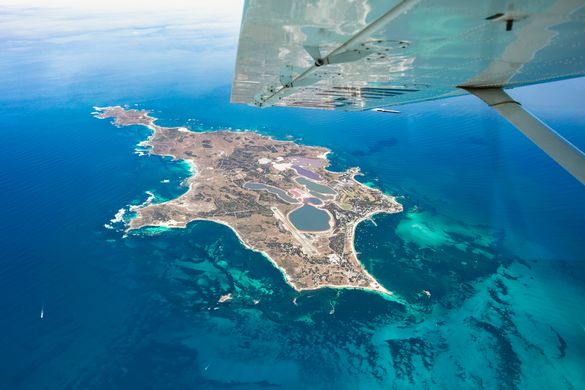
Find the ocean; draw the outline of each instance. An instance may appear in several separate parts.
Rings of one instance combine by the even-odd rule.
[[[585,358],[585,243],[585,189],[508,124],[472,96],[403,106],[400,114],[331,112],[285,108],[258,109],[229,103],[237,31],[209,36],[223,43],[212,49],[191,36],[203,33],[160,29],[133,35],[116,30],[105,35],[91,34],[64,41],[2,41],[8,55],[0,58],[0,204],[0,346],[0,389],[105,388],[109,389],[264,388],[368,389],[385,388],[583,388],[585,381],[582,369]],[[329,148],[332,171],[359,166],[364,174],[359,179],[396,197],[405,207],[404,213],[377,216],[357,227],[356,247],[361,261],[383,285],[406,299],[405,306],[369,292],[327,289],[298,293],[285,283],[282,273],[261,255],[245,248],[229,228],[209,222],[194,222],[185,229],[148,229],[126,236],[119,230],[105,227],[121,208],[142,204],[152,196],[157,203],[183,194],[188,168],[181,162],[137,152],[137,144],[150,134],[142,127],[117,128],[92,116],[93,106],[119,105],[151,110],[161,126],[187,126],[194,131],[225,129],[257,131],[274,137]],[[585,92],[585,81],[578,79],[514,90],[510,93],[576,145],[585,149],[585,123],[579,98]],[[233,299],[217,303],[227,293]]]

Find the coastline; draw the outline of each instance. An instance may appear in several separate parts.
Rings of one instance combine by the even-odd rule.
[[[354,222],[351,228],[351,254],[362,274],[375,284],[375,287],[346,284],[317,283],[314,287],[299,287],[291,278],[285,269],[278,264],[269,254],[244,241],[236,229],[225,221],[214,218],[195,218],[188,221],[174,224],[165,223],[146,225],[135,227],[130,226],[136,217],[131,219],[124,230],[125,234],[145,228],[150,227],[176,228],[185,229],[189,223],[199,221],[207,221],[227,226],[236,236],[241,244],[246,248],[261,254],[270,261],[283,276],[286,283],[299,293],[306,291],[313,291],[323,288],[361,290],[379,294],[384,298],[402,304],[407,304],[404,300],[397,297],[394,293],[383,286],[374,276],[369,273],[359,258],[355,249],[355,232],[358,224],[374,215],[382,213],[393,214],[387,210],[379,209],[372,212]],[[135,124],[149,128],[153,133],[139,144],[143,146],[148,146],[148,156],[153,155],[152,150],[155,146],[151,142],[159,131],[174,130],[185,132],[191,131],[184,127],[166,127],[155,125],[157,118],[150,116],[150,111],[142,110],[147,113],[148,123],[141,123]],[[188,184],[189,190],[173,200],[179,199],[187,195],[192,188],[192,182],[197,175],[198,167],[194,160],[179,158],[172,154],[155,154],[159,156],[167,156],[177,160],[184,161],[191,167],[190,176],[185,179]],[[398,212],[402,212],[402,205],[395,201],[395,197],[384,194],[380,189],[368,187],[356,180],[355,176],[360,173],[359,168],[350,168],[352,180],[360,185],[376,191],[388,197],[401,206]],[[326,147],[302,145],[309,148],[324,151],[318,157],[327,161],[323,169],[332,173],[338,173],[327,169],[330,163],[326,156],[333,152]],[[236,133],[242,133],[246,130],[219,130],[219,132]],[[284,141],[276,140],[270,135],[261,135],[275,141],[296,144],[294,141]],[[206,133],[217,133],[217,130],[196,132],[197,134]],[[102,110],[113,107],[94,107],[95,110]],[[94,116],[100,119],[107,119],[99,117],[97,112]],[[119,124],[114,120],[115,126],[124,126]],[[134,211],[140,212],[141,207]],[[330,226],[329,231],[334,227]],[[313,234],[316,232],[308,232]]]
[[[189,224],[193,222],[204,221],[215,223],[228,227],[236,236],[241,244],[246,248],[262,255],[283,275],[284,281],[296,291],[300,293],[307,291],[315,291],[323,288],[342,289],[361,290],[381,295],[385,299],[406,305],[405,301],[399,298],[391,291],[382,286],[365,268],[359,260],[355,251],[354,242],[352,242],[352,251],[364,273],[366,274],[380,286],[380,288],[376,288],[363,286],[349,285],[320,284],[314,287],[299,287],[290,278],[285,269],[279,266],[277,262],[264,251],[256,248],[244,241],[235,228],[228,223],[218,219],[197,218],[190,220],[187,224],[171,225],[166,224],[152,225],[145,225],[137,227],[128,228],[124,231],[127,233],[134,231],[138,232],[141,228],[156,227],[162,227],[170,229],[186,229]],[[377,211],[375,214],[381,213]],[[361,219],[356,225],[362,221]]]

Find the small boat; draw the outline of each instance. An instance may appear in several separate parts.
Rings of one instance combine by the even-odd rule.
[[[375,108],[371,110],[375,112],[391,113],[394,114],[400,114],[400,111],[396,110],[387,109],[381,108]]]

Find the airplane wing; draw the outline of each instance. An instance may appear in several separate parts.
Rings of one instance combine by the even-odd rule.
[[[358,111],[369,109],[385,112],[384,107],[449,97],[470,92],[491,106],[577,179],[585,185],[585,154],[514,101],[503,89],[585,75],[585,0],[494,0],[488,1],[446,0],[245,0],[231,101],[260,107],[283,106]]]
[[[585,2],[581,0],[505,0],[479,1],[457,0],[246,0],[240,35],[236,69],[231,101],[265,107],[273,105],[354,111],[448,97],[465,93],[460,87],[513,87],[585,75]]]

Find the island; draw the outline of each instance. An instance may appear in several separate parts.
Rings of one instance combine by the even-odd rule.
[[[393,197],[359,182],[355,178],[360,172],[358,167],[341,172],[328,171],[328,149],[279,140],[250,131],[221,131],[195,132],[183,127],[163,127],[155,124],[156,120],[149,111],[116,107],[96,107],[95,117],[102,119],[112,118],[116,126],[143,125],[152,130],[152,135],[141,144],[148,147],[151,154],[166,156],[185,161],[192,167],[193,175],[187,179],[188,190],[178,198],[161,203],[152,203],[136,210],[136,215],[127,224],[127,231],[148,227],[182,228],[193,221],[205,220],[223,224],[231,228],[245,246],[263,254],[282,272],[287,282],[297,291],[317,289],[323,287],[364,289],[390,296],[394,294],[375,280],[358,260],[354,245],[356,225],[378,213],[396,213],[402,211],[402,205]]]

